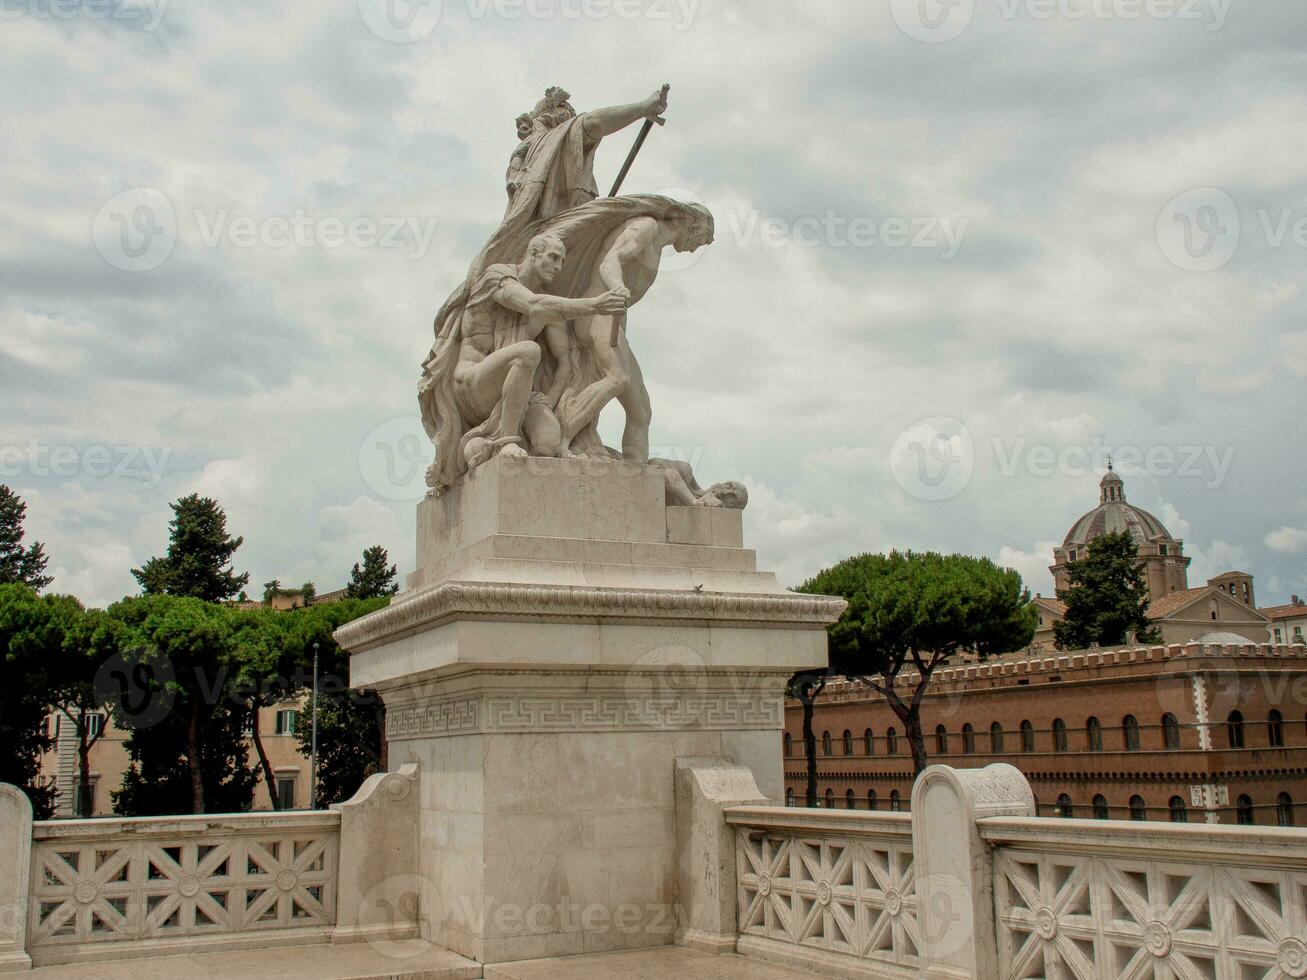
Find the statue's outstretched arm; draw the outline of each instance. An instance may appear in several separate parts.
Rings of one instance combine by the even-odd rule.
[[[640,119],[660,119],[667,107],[667,96],[670,86],[665,84],[661,89],[645,100],[621,106],[608,107],[589,111],[581,116],[585,139],[595,143],[604,137],[617,132]]]
[[[581,317],[603,313],[619,313],[625,310],[625,297],[611,291],[600,296],[577,299],[535,293],[515,281],[507,281],[496,290],[495,301],[510,309],[544,323],[557,323]]]

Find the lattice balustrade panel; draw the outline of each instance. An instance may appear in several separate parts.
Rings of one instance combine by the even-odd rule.
[[[236,837],[36,842],[33,853],[33,885],[30,923],[32,947],[107,941],[126,941],[334,925],[339,834],[315,829]]]
[[[737,829],[737,867],[740,933],[908,969],[917,966],[919,935],[911,842],[906,838],[900,841],[824,836],[781,835],[741,827]]]
[[[1002,847],[996,854],[995,890],[1002,975],[1010,980],[1053,978],[1060,980],[1275,980],[1307,977],[1307,873],[1196,862],[1173,862],[1052,853]]]

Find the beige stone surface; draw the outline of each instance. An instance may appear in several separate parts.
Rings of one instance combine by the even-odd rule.
[[[331,940],[336,943],[362,942],[377,937],[390,941],[416,936],[422,888],[420,877],[415,874],[419,851],[418,820],[420,812],[418,767],[410,762],[395,772],[373,774],[350,800],[330,807],[341,814],[336,920]]]
[[[420,941],[408,941],[375,945],[363,944],[348,946],[320,945],[135,958],[106,962],[40,967],[22,975],[37,980],[175,980],[179,978],[201,978],[205,980],[245,980],[268,977],[284,980],[476,980],[482,976],[481,965]]]
[[[788,593],[743,546],[739,511],[705,507],[668,508],[660,468],[612,461],[500,457],[482,464],[450,491],[419,505],[419,568],[392,606],[342,627],[336,638],[351,652],[351,684],[380,691],[386,701],[390,759],[418,765],[420,936],[472,959],[492,963],[671,945],[678,925],[676,761],[687,756],[709,756],[752,769],[751,792],[779,800],[783,791],[780,753],[784,683],[796,670],[826,661],[825,625],[840,613],[842,601]]]
[[[32,810],[26,795],[12,785],[0,783],[0,973],[28,969],[32,963],[25,949],[28,909],[28,895],[32,841]]]
[[[485,967],[485,980],[751,980],[808,980],[817,975],[807,971],[779,966],[733,954],[716,956],[683,948],[658,949],[496,965]]]

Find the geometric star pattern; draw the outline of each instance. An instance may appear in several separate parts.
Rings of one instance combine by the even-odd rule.
[[[907,839],[790,835],[738,827],[736,835],[740,933],[854,957],[885,967],[887,974],[916,977],[919,937],[911,842]]]
[[[242,836],[217,834],[160,836],[149,839],[96,838],[88,841],[62,839],[34,842],[29,948],[43,949],[92,943],[115,942],[334,925],[339,833],[315,828],[287,829]]]
[[[995,854],[995,882],[1001,974],[1007,980],[1034,978],[1080,980],[1301,980],[1307,973],[1307,872],[1186,862],[1139,860],[1003,848]]]

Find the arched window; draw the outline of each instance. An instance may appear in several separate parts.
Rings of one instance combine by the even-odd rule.
[[[856,808],[855,791],[850,787],[846,792],[845,796],[846,804],[846,808],[851,810]]]
[[[1103,748],[1102,728],[1100,720],[1096,717],[1090,717],[1086,723],[1086,728],[1088,745],[1089,751],[1101,752]]]
[[[878,807],[878,797],[876,791],[873,789],[869,789],[867,793],[867,801],[869,811],[876,811]]]
[[[1240,711],[1235,710],[1229,713],[1227,720],[1227,736],[1229,747],[1240,749],[1245,747],[1245,733],[1244,718]]]
[[[1128,715],[1123,718],[1122,727],[1123,731],[1124,747],[1126,751],[1139,751],[1141,746],[1140,737],[1140,726],[1134,715]]]
[[[1053,724],[1054,746],[1055,751],[1061,753],[1069,751],[1067,726],[1063,719],[1058,718],[1054,720]]]
[[[1174,714],[1166,713],[1162,719],[1162,723],[1164,742],[1164,747],[1169,750],[1177,750],[1181,748],[1181,731],[1178,719]]]
[[[789,732],[785,732],[783,736],[783,752],[786,757],[792,756],[793,751],[793,742],[791,734]]]
[[[864,744],[864,754],[870,756],[874,754],[874,738],[872,729],[866,728],[863,736]]]
[[[1003,754],[1005,750],[1004,747],[1004,734],[1002,726],[997,722],[993,722],[990,728],[991,750],[991,754]]]
[[[1283,747],[1285,743],[1284,734],[1283,716],[1279,710],[1272,710],[1268,717],[1268,739],[1270,747]]]
[[[1236,811],[1237,823],[1241,825],[1253,825],[1255,822],[1254,810],[1251,798],[1247,794],[1238,796],[1236,807]]]
[[[886,753],[892,755],[897,754],[897,732],[895,728],[891,727],[887,730],[885,738],[886,742]]]
[[[890,796],[890,810],[893,812],[901,812],[901,793],[897,790],[892,790]]]
[[[973,726],[969,722],[963,725],[963,752],[966,754],[975,754],[977,750],[976,745],[975,731]]]
[[[1093,798],[1092,804],[1093,810],[1093,815],[1095,819],[1105,820],[1109,819],[1109,807],[1106,798],[1101,794],[1096,794]]]
[[[853,736],[849,730],[844,730],[842,737],[842,751],[845,756],[849,756],[853,755]]]
[[[948,735],[946,727],[942,724],[937,726],[935,731],[936,747],[937,754],[943,755],[948,754]]]
[[[1135,795],[1130,798],[1129,804],[1132,821],[1143,821],[1147,820],[1147,811],[1146,804],[1143,798],[1139,795]]]
[[[1279,826],[1284,827],[1291,827],[1295,825],[1294,814],[1294,804],[1291,796],[1286,792],[1281,792],[1277,799],[1277,821]]]
[[[785,797],[786,806],[791,807],[795,806],[795,795],[792,788],[786,788]]]
[[[1035,751],[1035,734],[1033,725],[1029,720],[1023,720],[1020,725],[1021,747],[1022,753],[1031,753]]]
[[[1065,818],[1070,818],[1074,816],[1074,807],[1071,798],[1068,794],[1064,794],[1059,795],[1057,803],[1059,816]]]
[[[834,809],[834,794],[832,789],[828,788],[825,793],[825,807],[829,809]]]
[[[1184,823],[1188,822],[1187,810],[1186,805],[1182,797],[1178,796],[1172,796],[1169,801],[1170,820],[1174,823]]]
[[[824,755],[829,756],[833,754],[833,745],[831,735],[829,731],[823,731],[822,736],[822,747]]]

